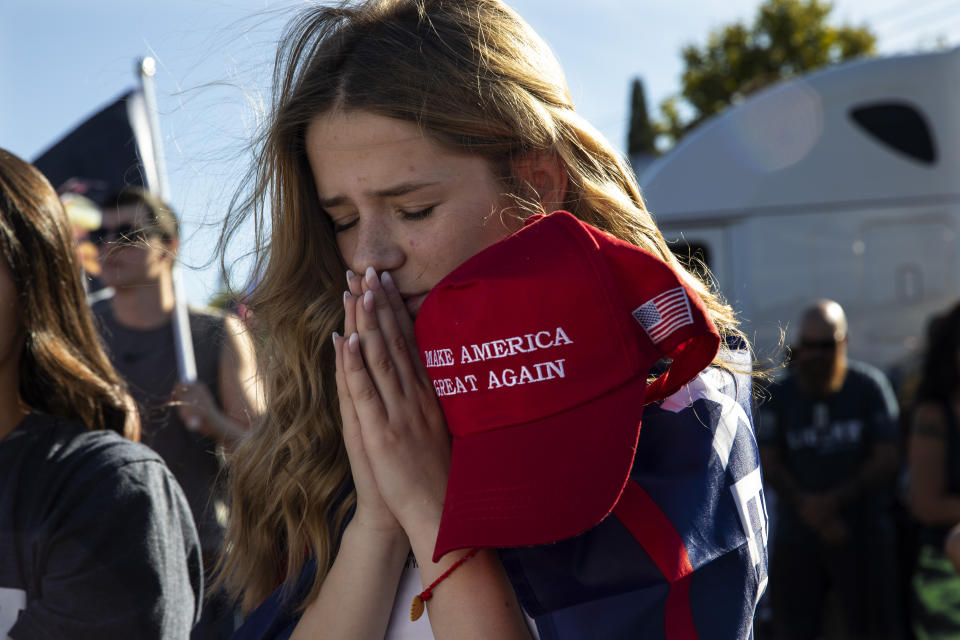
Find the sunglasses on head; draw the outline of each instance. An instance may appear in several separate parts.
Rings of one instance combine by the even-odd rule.
[[[110,244],[118,244],[129,245],[136,244],[143,241],[150,235],[158,235],[158,233],[150,229],[128,223],[112,227],[101,227],[90,232],[89,236],[92,242],[99,245]]]

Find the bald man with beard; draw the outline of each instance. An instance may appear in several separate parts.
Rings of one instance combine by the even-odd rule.
[[[898,465],[897,404],[889,383],[878,369],[847,358],[847,322],[842,306],[831,300],[817,300],[803,313],[789,374],[771,389],[771,399],[761,410],[759,436],[764,476],[779,500],[770,567],[770,581],[774,623],[780,639],[813,639],[822,635],[824,605],[829,588],[836,589],[844,616],[843,638],[898,638],[899,633],[893,524],[889,513]]]

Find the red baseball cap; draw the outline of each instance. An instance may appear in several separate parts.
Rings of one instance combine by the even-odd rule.
[[[469,259],[439,283],[423,302],[415,323],[417,341],[452,434],[451,467],[434,560],[454,549],[469,547],[506,547],[544,544],[575,536],[599,524],[616,506],[632,466],[644,405],[668,397],[711,363],[721,340],[698,297],[662,259],[586,224],[564,211],[546,216],[535,216],[520,230]],[[671,360],[668,370],[648,384],[651,367],[666,357]]]

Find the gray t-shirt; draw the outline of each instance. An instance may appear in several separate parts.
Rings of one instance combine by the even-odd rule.
[[[220,550],[225,531],[228,513],[222,455],[216,441],[186,428],[169,398],[177,381],[177,366],[172,325],[168,323],[154,329],[140,330],[123,326],[113,318],[110,299],[95,303],[93,310],[108,354],[115,368],[127,383],[141,413],[142,431],[141,441],[159,453],[182,487],[191,507],[205,556],[212,561]],[[189,316],[196,362],[198,380],[207,386],[219,405],[219,358],[224,338],[225,316],[208,311],[190,309]]]
[[[200,611],[203,586],[201,559],[196,531],[183,492],[161,459],[146,446],[127,441],[111,431],[88,431],[81,425],[34,411],[0,443],[0,638],[8,634],[15,639],[60,639],[83,640],[88,638],[187,639]]]

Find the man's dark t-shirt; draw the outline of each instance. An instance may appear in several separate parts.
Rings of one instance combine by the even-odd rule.
[[[87,431],[83,426],[34,411],[0,443],[0,638],[9,634],[13,639],[77,639],[95,638],[186,639],[199,613],[203,587],[200,548],[189,508],[181,489],[161,459],[147,447],[127,441],[111,431]]]
[[[761,444],[775,447],[779,453],[781,463],[795,481],[799,490],[814,493],[824,492],[846,483],[859,473],[876,443],[895,442],[898,437],[896,400],[889,383],[880,371],[864,363],[850,361],[843,385],[837,393],[822,399],[811,399],[803,394],[793,374],[771,388],[771,399],[762,410],[758,438]],[[888,507],[888,493],[878,489],[851,506],[847,517],[877,517]],[[795,516],[791,509],[783,509],[780,517],[789,521]]]

